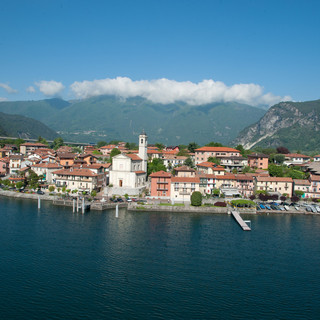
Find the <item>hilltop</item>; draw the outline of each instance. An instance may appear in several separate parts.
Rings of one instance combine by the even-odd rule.
[[[53,140],[58,137],[57,133],[39,121],[34,119],[19,115],[6,114],[0,111],[0,135],[3,136],[14,137],[18,137],[24,139],[36,139],[40,136],[44,138],[49,140]]]
[[[271,107],[259,121],[241,131],[239,135],[233,142],[235,144],[242,144],[245,148],[260,147],[270,147],[285,146],[292,151],[320,151],[320,99],[315,101],[297,102],[282,102]]]

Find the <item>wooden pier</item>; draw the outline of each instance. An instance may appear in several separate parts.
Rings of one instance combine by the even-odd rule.
[[[251,228],[246,224],[237,211],[233,210],[232,209],[231,213],[235,219],[239,224],[244,231],[251,231]]]

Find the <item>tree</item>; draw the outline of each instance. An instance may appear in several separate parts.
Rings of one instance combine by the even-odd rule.
[[[165,147],[165,145],[161,143],[156,143],[155,145],[158,149],[160,151],[164,149]]]
[[[16,183],[16,188],[19,189],[23,187],[24,186],[24,182],[20,181]]]
[[[107,145],[107,142],[105,141],[99,141],[97,144],[97,148],[100,148]]]
[[[93,190],[91,192],[91,196],[94,197],[97,195],[97,191]]]
[[[287,197],[283,195],[281,197],[280,195],[280,199],[282,202],[286,201]]]
[[[214,157],[210,157],[206,160],[209,162],[211,162],[215,164],[220,165],[221,160],[218,158]]]
[[[125,145],[126,148],[130,150],[138,150],[139,148],[137,144],[135,143],[131,143],[127,142]]]
[[[164,164],[162,159],[155,158],[151,161],[153,162],[148,163],[147,173],[148,175],[148,177],[151,173],[161,171],[166,171],[166,168]]]
[[[283,177],[284,175],[284,171],[282,166],[279,166],[274,164],[270,164],[268,167],[268,169],[270,176],[275,177]]]
[[[48,190],[49,188],[49,192],[54,192],[55,188],[55,186],[49,186]]]
[[[191,157],[189,157],[184,161],[184,165],[189,167],[192,168],[193,168],[194,164],[193,163],[193,159],[192,161]]]
[[[290,152],[286,147],[280,146],[281,147],[277,147],[277,152],[283,154],[289,154]]]
[[[73,153],[81,153],[82,151],[80,147],[73,147],[72,149]]]
[[[115,156],[121,153],[121,152],[118,148],[114,148],[110,153],[110,160]]]
[[[212,142],[214,141],[208,143],[204,146],[215,147],[222,147],[224,146],[220,143],[216,142]]]
[[[294,194],[300,198],[305,194],[303,191],[299,190],[295,190],[294,193]]]
[[[282,164],[284,162],[285,158],[284,154],[275,154],[273,157],[273,161],[278,164]]]
[[[64,143],[64,142],[62,138],[60,137],[56,138],[55,138],[52,144],[52,148],[56,150],[65,144]]]
[[[202,202],[202,194],[198,191],[194,191],[191,196],[191,205],[194,206],[201,206]]]
[[[46,139],[41,137],[42,136],[39,136],[37,142],[40,143],[48,145],[48,143]]]
[[[28,171],[27,184],[33,189],[37,189],[39,186],[39,177],[33,170],[29,169]]]
[[[177,156],[189,156],[189,153],[187,149],[184,149],[180,150],[177,154]]]
[[[192,153],[196,152],[195,151],[195,149],[199,148],[199,145],[195,142],[190,142],[188,145],[188,150]]]

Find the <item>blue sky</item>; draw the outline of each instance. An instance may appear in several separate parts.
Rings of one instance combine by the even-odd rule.
[[[97,94],[140,95],[155,101],[170,102],[181,99],[194,104],[222,100],[234,100],[254,104],[271,104],[283,99],[291,98],[296,101],[320,99],[320,32],[320,1],[261,1],[169,0],[140,0],[93,1],[53,0],[25,1],[1,0],[0,8],[0,100],[35,100],[57,96],[67,99],[82,98]]]

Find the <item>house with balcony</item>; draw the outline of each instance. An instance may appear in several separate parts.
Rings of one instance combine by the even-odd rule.
[[[12,174],[16,173],[20,170],[22,161],[23,161],[23,155],[21,154],[14,154],[9,156],[9,173]]]
[[[76,169],[70,168],[72,169],[63,169],[52,172],[52,179],[54,184],[58,188],[66,187],[66,189],[70,189],[71,191],[76,190],[80,191],[80,192],[84,191],[89,193],[94,190],[99,190],[103,187],[104,175],[102,174],[94,174],[91,170],[87,169]]]
[[[302,198],[307,198],[312,197],[311,194],[311,181],[303,179],[293,179],[293,183],[294,193],[296,192],[294,191],[300,191],[305,193],[302,196]]]
[[[311,174],[309,178],[310,185],[309,192],[306,196],[308,197],[315,198],[320,198],[320,175]]]
[[[196,165],[202,162],[208,161],[209,156],[210,157],[216,158],[235,157],[240,157],[240,152],[239,150],[227,147],[209,147],[205,146],[195,150],[195,163]]]
[[[48,184],[52,184],[53,182],[53,172],[57,171],[58,169],[62,169],[62,166],[56,163],[38,163],[36,164],[32,164],[30,167],[30,169],[34,171],[38,176],[43,175],[44,179],[45,180],[46,180]]]
[[[196,165],[198,171],[205,174],[211,174],[220,175],[224,175],[226,170],[225,169],[223,166],[215,164],[215,163],[204,161],[206,162],[202,162]]]
[[[248,165],[248,159],[241,156],[237,157],[233,156],[229,157],[225,157],[220,159],[220,165],[224,167],[227,170],[225,171],[231,172],[235,169],[238,172],[242,171],[243,168]]]
[[[251,175],[243,174],[237,174],[235,175],[236,183],[236,187],[242,196],[246,197],[250,197],[254,192],[254,180],[252,176]]]
[[[285,154],[285,159],[284,164],[288,166],[300,165],[305,164],[309,162],[310,162],[311,158],[312,157],[301,154],[298,154],[292,153],[294,154]]]
[[[149,175],[149,177],[151,180],[151,190],[150,194],[151,198],[168,199],[170,199],[171,184],[171,180],[172,176],[170,173],[163,171],[158,171],[160,172],[155,172]]]
[[[30,154],[34,152],[34,151],[38,149],[45,148],[47,149],[48,147],[47,145],[40,143],[36,143],[28,142],[20,145],[20,153],[24,155]]]
[[[173,168],[177,166],[181,166],[183,165],[185,161],[188,157],[184,156],[178,156],[174,154],[169,154],[163,153],[161,157],[162,161],[163,159],[163,164],[165,165],[167,169],[169,169]]]
[[[290,177],[271,177],[257,176],[253,179],[255,179],[255,190],[263,190],[267,192],[277,192],[281,194],[286,194],[290,197],[292,197],[293,193],[293,179]]]
[[[254,153],[249,155],[248,156],[248,164],[250,168],[257,169],[261,169],[266,170],[268,169],[269,161],[269,156],[264,154]]]
[[[174,175],[178,177],[195,177],[196,175],[196,170],[187,166],[180,166],[182,167],[177,167],[173,169]]]
[[[190,202],[190,198],[193,192],[196,191],[200,191],[200,179],[198,176],[194,177],[177,177],[177,176],[171,178],[171,201],[186,202]]]
[[[2,157],[4,158],[0,158],[0,177],[7,176],[5,175],[9,174],[9,157]]]

